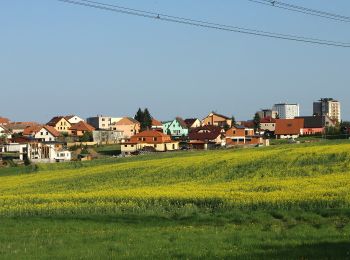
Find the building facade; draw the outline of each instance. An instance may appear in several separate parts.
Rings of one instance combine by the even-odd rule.
[[[274,105],[272,110],[277,111],[278,117],[280,119],[294,119],[295,117],[299,117],[300,113],[300,108],[299,104],[294,104],[280,103]]]
[[[109,130],[112,122],[112,118],[107,116],[105,116],[99,115],[101,116],[91,117],[87,118],[87,123],[92,126],[96,129],[98,130],[100,129],[105,130]]]
[[[327,116],[334,120],[336,120],[338,123],[341,122],[341,105],[339,101],[335,100],[332,98],[323,98],[318,101],[313,103],[313,114],[319,116]]]

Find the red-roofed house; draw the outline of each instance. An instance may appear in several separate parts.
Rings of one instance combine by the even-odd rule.
[[[211,125],[223,127],[230,126],[232,125],[232,119],[220,114],[213,112],[206,117],[202,120],[202,124],[203,126],[207,125]]]
[[[128,139],[134,135],[140,132],[141,127],[140,123],[136,120],[130,117],[123,117],[123,118],[116,122],[111,125],[111,130],[118,131],[122,131],[125,139]]]
[[[227,146],[248,145],[255,145],[264,144],[264,140],[261,136],[255,135],[254,129],[252,128],[248,128],[244,126],[240,126],[236,125],[238,126],[233,126],[233,127],[226,131],[226,144]]]
[[[266,131],[274,132],[276,127],[276,119],[275,119],[271,117],[265,117],[260,120],[260,129]]]
[[[152,130],[154,130],[158,131],[163,132],[163,124],[159,121],[153,118],[152,121],[152,127],[151,125]]]
[[[186,119],[184,120],[188,128],[191,129],[201,127],[201,121],[197,118],[188,118],[190,119]]]
[[[0,117],[0,125],[6,125],[10,123],[10,120],[7,118]]]
[[[84,121],[83,119],[78,116],[74,115],[68,115],[70,116],[65,116],[65,118],[69,123],[73,125],[74,124],[76,124],[82,121]]]
[[[302,118],[297,118],[293,119],[276,119],[276,127],[275,132],[276,138],[282,139],[297,138],[302,134],[302,130],[304,127],[304,119]]]
[[[55,142],[60,135],[60,131],[59,133],[54,127],[46,125],[45,125],[41,127],[40,127],[39,131],[36,132],[34,136],[34,138],[42,142]]]
[[[87,132],[92,132],[96,129],[84,121],[81,121],[77,123],[72,125],[69,129],[69,133],[74,136],[78,136],[78,137],[82,136]]]
[[[129,154],[140,150],[147,149],[154,151],[161,152],[177,150],[179,149],[179,143],[172,140],[170,136],[158,131],[148,130],[139,133],[131,137],[130,142],[123,143],[121,146],[121,150],[123,154]]]
[[[189,134],[189,146],[193,149],[207,149],[211,147],[209,146],[224,146],[225,144],[225,130],[218,126],[208,125],[192,129],[190,133]]]

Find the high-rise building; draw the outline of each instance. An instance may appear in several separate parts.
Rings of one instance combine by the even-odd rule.
[[[272,110],[277,111],[278,115],[278,118],[283,119],[294,119],[295,117],[299,117],[300,111],[300,109],[299,104],[294,104],[280,103],[274,105]]]
[[[339,101],[335,100],[332,98],[322,98],[318,101],[313,103],[313,113],[314,115],[323,116],[327,116],[334,120],[337,120],[337,122],[341,122],[341,105]]]

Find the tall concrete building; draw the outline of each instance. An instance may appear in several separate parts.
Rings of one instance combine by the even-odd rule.
[[[278,114],[277,111],[275,111],[271,109],[263,109],[257,112],[259,114],[260,118],[270,118],[274,119],[277,118]]]
[[[295,104],[279,103],[280,104],[275,104],[272,109],[272,110],[277,111],[279,119],[294,119],[295,117],[299,117],[300,113],[300,109],[299,104]]]
[[[110,128],[112,118],[107,116],[105,116],[99,115],[101,116],[91,117],[87,118],[87,123],[94,127],[96,129],[100,129],[109,130]]]
[[[323,116],[327,116],[334,120],[337,120],[337,122],[341,122],[341,105],[339,101],[335,100],[332,98],[322,98],[318,101],[313,103],[313,113],[314,115]]]

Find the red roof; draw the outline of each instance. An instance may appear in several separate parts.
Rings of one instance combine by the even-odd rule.
[[[301,131],[301,130],[304,126],[304,119],[300,118],[296,118],[294,119],[276,119],[276,123],[275,134],[278,135],[299,135]]]
[[[153,118],[152,121],[152,126],[157,127],[162,127],[163,126],[161,122]]]
[[[206,126],[195,128],[189,133],[189,139],[192,140],[199,140],[203,141],[214,140],[219,136],[222,134],[222,128],[217,126],[208,125]]]
[[[6,118],[0,117],[0,124],[8,124],[10,122],[8,118]]]
[[[68,130],[82,131],[86,131],[91,132],[95,130],[96,129],[87,123],[83,121],[78,122],[80,123],[73,124],[71,128]]]
[[[134,137],[136,138],[141,137],[169,137],[169,136],[161,132],[157,131],[149,130],[145,130],[147,131],[143,131],[133,136]]]
[[[28,126],[28,127],[24,129],[23,134],[23,135],[27,136],[32,135],[34,135],[42,129],[42,126],[40,125],[36,125],[32,126]]]
[[[266,118],[262,118],[260,121],[260,123],[276,123],[276,119],[275,119],[271,117],[264,117]]]
[[[53,127],[48,125],[44,125],[43,128],[45,129],[55,137],[59,137],[60,135],[60,133]]]

